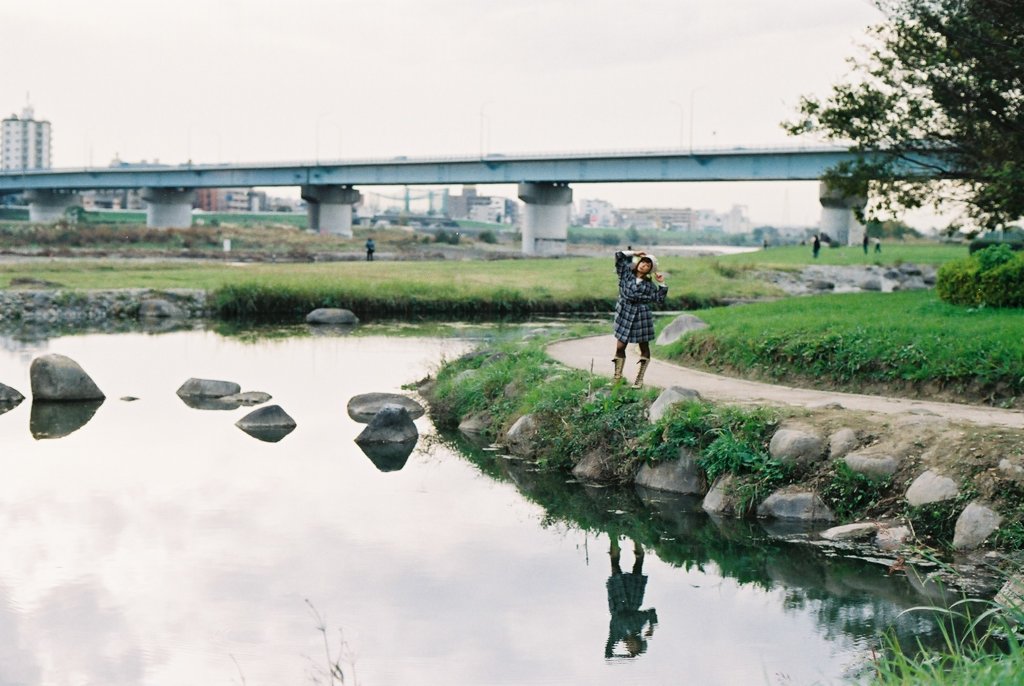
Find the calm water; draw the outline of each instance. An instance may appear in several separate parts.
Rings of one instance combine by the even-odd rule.
[[[34,343],[0,340],[0,380],[29,395],[28,364],[38,354],[57,351],[78,361],[109,397],[82,427],[61,438],[34,439],[30,400],[0,417],[0,532],[0,684],[308,684],[325,662],[323,638],[306,600],[324,617],[331,649],[363,686],[435,684],[776,684],[838,683],[845,666],[862,658],[879,630],[905,608],[930,600],[906,579],[886,577],[884,567],[823,555],[814,548],[777,542],[756,525],[714,521],[690,510],[694,503],[635,494],[632,490],[586,488],[488,453],[435,440],[428,417],[418,420],[421,442],[401,471],[380,472],[352,441],[362,428],[344,412],[352,394],[395,390],[465,350],[469,342],[454,338],[367,336],[228,338],[206,330],[161,334],[80,335]],[[249,410],[205,411],[188,408],[173,392],[192,376],[235,380],[246,390],[266,390],[297,421],[299,428],[276,444],[257,441],[232,425]],[[613,574],[609,531],[621,539],[620,574]],[[927,622],[905,618],[897,622],[907,630],[926,630]],[[632,537],[647,552],[635,570]]]

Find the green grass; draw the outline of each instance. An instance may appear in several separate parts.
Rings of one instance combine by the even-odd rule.
[[[1011,406],[1024,397],[1024,341],[1019,310],[973,309],[949,305],[940,301],[932,290],[891,293],[835,294],[704,310],[699,315],[710,327],[691,334],[664,350],[660,356],[686,364],[729,371],[754,378],[795,382],[814,387],[864,390],[865,384],[926,393],[941,392]]]
[[[739,265],[755,265],[762,268],[807,266],[816,264],[827,265],[870,265],[875,264],[884,266],[908,263],[939,265],[952,260],[967,257],[968,245],[946,244],[922,241],[901,243],[896,242],[883,244],[883,252],[879,254],[870,252],[866,256],[860,246],[847,246],[835,248],[823,247],[818,258],[813,258],[810,246],[792,246],[772,247],[767,250],[723,256],[716,258],[724,264]]]

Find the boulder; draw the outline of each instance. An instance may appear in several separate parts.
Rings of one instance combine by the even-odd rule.
[[[149,298],[141,302],[139,308],[139,318],[162,319],[179,319],[187,317],[185,311],[173,303],[165,299],[159,298]]]
[[[860,284],[860,288],[865,291],[883,291],[883,284],[881,279],[877,277],[870,277],[863,280]]]
[[[703,495],[706,491],[705,479],[703,471],[697,464],[696,456],[689,448],[680,448],[680,454],[677,460],[658,463],[653,465],[646,463],[639,470],[635,478],[635,484],[650,489],[688,495]]]
[[[336,308],[318,308],[307,314],[305,320],[307,324],[318,325],[356,325],[359,321],[357,317],[350,311],[346,309]]]
[[[615,470],[616,462],[611,456],[599,449],[595,449],[587,453],[572,469],[573,476],[583,481],[596,482],[606,482],[614,480],[616,476]]]
[[[685,388],[677,386],[673,386],[661,392],[661,393],[651,406],[649,410],[649,418],[652,423],[656,422],[661,419],[670,408],[675,405],[684,402],[701,400],[700,394],[695,390]]]
[[[830,435],[829,439],[830,455],[834,458],[840,458],[845,456],[858,447],[859,441],[856,433],[853,429],[847,428],[841,428]]]
[[[691,314],[684,313],[680,315],[665,327],[656,340],[656,345],[666,345],[675,342],[689,332],[702,329],[708,326],[703,320]]]
[[[1014,461],[1004,458],[998,463],[998,470],[1005,478],[1019,483],[1024,481],[1024,466]]]
[[[30,366],[30,381],[33,399],[39,401],[85,401],[102,400],[106,397],[85,371],[73,360],[60,354],[47,354],[34,359]]]
[[[355,442],[361,446],[368,444],[404,443],[410,441],[415,441],[418,437],[418,431],[409,412],[404,406],[392,404],[384,405],[356,438]]]
[[[224,396],[218,400],[228,403],[235,403],[239,406],[251,406],[265,403],[273,398],[270,394],[263,392],[258,392],[250,391]]]
[[[905,495],[907,501],[910,505],[915,507],[951,499],[959,496],[959,489],[956,482],[931,470],[927,470],[916,478],[908,489]]]
[[[537,437],[538,425],[536,417],[530,413],[520,417],[510,428],[506,434],[505,441],[510,453],[516,456],[530,458],[535,454],[536,450],[535,442]]]
[[[861,522],[833,527],[820,533],[821,538],[832,541],[841,541],[858,540],[866,538],[876,533],[878,529],[878,524],[871,522]]]
[[[491,426],[491,417],[486,411],[469,415],[463,419],[458,426],[458,430],[465,434],[472,434],[476,435],[489,433]]]
[[[899,459],[890,455],[859,453],[861,452],[847,454],[843,459],[845,463],[852,471],[874,478],[881,478],[891,476],[898,470],[900,463]]]
[[[733,491],[734,478],[732,474],[723,474],[716,479],[702,502],[701,506],[704,511],[713,515],[735,515],[740,514],[739,499]]]
[[[887,551],[891,551],[896,550],[904,546],[912,537],[912,533],[909,527],[901,525],[889,526],[879,528],[875,538],[875,545],[881,549]]]
[[[248,434],[260,440],[267,442],[277,442],[293,431],[297,425],[293,418],[288,415],[279,405],[271,405],[254,410],[236,422],[236,426]]]
[[[982,545],[991,533],[997,530],[1002,520],[999,514],[987,506],[976,501],[969,504],[959,516],[955,525],[953,544],[954,549],[959,550],[973,549]]]
[[[997,604],[1005,607],[1009,607],[1013,608],[1019,612],[1024,610],[1024,577],[1019,573],[1010,575],[992,600]]]
[[[818,433],[810,429],[802,427],[783,427],[776,431],[771,440],[769,446],[770,455],[775,459],[785,464],[807,465],[821,460],[825,457],[824,441]]]
[[[757,516],[761,517],[790,520],[809,521],[834,521],[835,516],[816,493],[792,489],[780,489],[769,496],[757,507]]]
[[[17,390],[4,384],[0,383],[0,405],[16,405],[24,400],[24,396]]]
[[[387,405],[395,405],[405,408],[412,419],[416,419],[424,415],[424,408],[416,401],[406,396],[392,393],[368,393],[354,396],[350,399],[347,405],[347,412],[350,418],[359,423],[368,423],[378,414],[381,409]]]
[[[241,388],[239,384],[232,382],[217,380],[190,378],[180,386],[176,392],[179,397],[183,398],[221,398],[241,393]]]

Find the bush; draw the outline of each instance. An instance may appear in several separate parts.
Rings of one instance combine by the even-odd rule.
[[[973,254],[993,246],[1007,246],[1014,251],[1020,251],[1024,250],[1024,240],[1004,240],[1002,241],[984,238],[979,238],[970,242],[969,247],[969,253]]]
[[[494,232],[490,230],[484,230],[479,233],[477,238],[481,242],[488,244],[493,244],[497,243],[497,238]]]
[[[1014,253],[1007,244],[991,245],[967,258],[950,262],[940,268],[937,275],[936,292],[942,300],[957,305],[999,307],[1024,307],[1024,253]]]

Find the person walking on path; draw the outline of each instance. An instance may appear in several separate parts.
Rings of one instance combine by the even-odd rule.
[[[865,230],[865,234],[862,242],[864,255],[868,255],[869,238]]]
[[[876,238],[872,239],[874,240],[874,253],[881,253],[882,251],[881,243],[880,239],[876,237]]]
[[[366,261],[373,261],[373,257],[375,250],[375,240],[371,237],[367,239],[365,246],[366,252]]]
[[[819,254],[821,246],[821,242],[819,237],[816,233],[813,238],[812,245],[812,249],[813,257],[817,258]]]
[[[628,251],[615,252],[615,262],[619,283],[619,290],[614,323],[614,336],[616,340],[616,348],[613,360],[614,369],[613,382],[621,381],[626,358],[626,346],[630,343],[638,343],[640,348],[639,369],[632,388],[642,388],[645,373],[650,361],[650,341],[654,339],[654,332],[651,302],[664,304],[668,289],[664,284],[664,276],[657,272],[655,258],[642,251]]]

